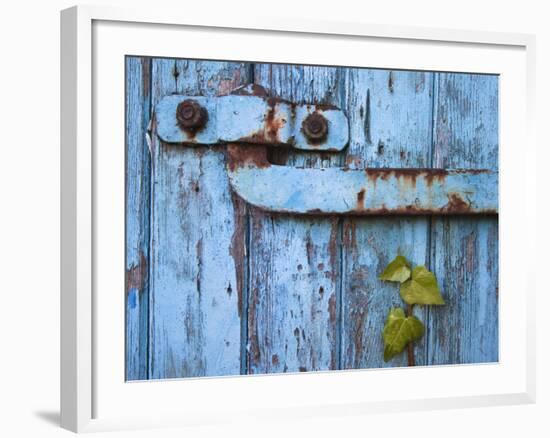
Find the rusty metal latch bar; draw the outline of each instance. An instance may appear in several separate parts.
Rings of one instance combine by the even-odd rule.
[[[498,172],[487,170],[402,169],[363,169],[359,170],[340,168],[308,169],[274,165],[268,162],[265,148],[252,148],[241,145],[230,145],[227,169],[232,189],[248,203],[266,211],[315,215],[321,214],[342,215],[381,215],[396,214],[415,215],[438,214],[496,214],[498,210]]]
[[[348,124],[347,117],[340,109],[327,105],[302,105],[275,98],[269,98],[261,87],[251,85],[240,88],[230,95],[210,97],[174,95],[164,97],[156,106],[157,135],[166,143],[183,143],[187,145],[210,145],[229,142],[279,146],[284,145],[303,150],[326,151],[341,151],[348,144]]]

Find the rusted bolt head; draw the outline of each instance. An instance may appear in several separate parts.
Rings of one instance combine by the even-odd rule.
[[[180,127],[185,130],[197,131],[205,126],[208,116],[206,109],[201,106],[196,100],[188,99],[179,103],[176,112],[176,118]]]
[[[312,143],[319,143],[325,140],[328,134],[328,122],[326,118],[322,115],[318,113],[312,113],[306,117],[302,124],[302,129],[304,134],[308,140]]]

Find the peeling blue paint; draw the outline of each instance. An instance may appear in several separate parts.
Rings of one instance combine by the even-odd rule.
[[[129,308],[132,309],[136,308],[138,297],[139,292],[136,288],[131,288],[128,293],[128,303],[127,303]]]
[[[351,68],[139,58],[129,58],[127,81],[127,270],[140,266],[141,252],[148,262],[141,281],[127,291],[127,376],[129,380],[402,366],[407,365],[406,355],[383,364],[380,331],[389,307],[401,305],[399,294],[378,280],[378,273],[398,253],[435,272],[448,305],[429,310],[418,305],[413,312],[427,324],[427,333],[414,347],[416,365],[489,362],[498,360],[498,76]],[[189,97],[208,106],[209,122],[204,129],[191,134],[179,128],[175,115],[178,103]],[[314,111],[327,115],[334,138],[327,138],[326,146],[310,145],[302,136],[301,122]],[[188,147],[220,143],[250,144],[258,155],[228,164],[226,147]],[[226,95],[232,90],[251,81],[266,88],[270,97]],[[144,141],[151,108],[156,108],[149,150]],[[269,148],[273,164],[260,154]],[[292,214],[272,214],[265,210],[286,211]],[[315,153],[329,149],[340,153]],[[309,106],[303,102],[330,104]],[[300,103],[296,107],[282,100]]]

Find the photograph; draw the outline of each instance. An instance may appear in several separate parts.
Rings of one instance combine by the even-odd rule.
[[[6,2],[1,15],[4,66],[1,70],[3,138],[1,181],[3,206],[1,259],[2,285],[1,435],[10,438],[61,438],[80,433],[96,438],[328,438],[373,436],[417,438],[538,437],[548,428],[550,343],[549,293],[545,292],[550,229],[548,121],[550,117],[550,28],[544,2],[465,1],[442,7],[441,1],[337,2],[282,0],[267,5],[255,0],[220,2],[100,0],[78,5],[67,0]]]
[[[125,286],[125,381],[415,367],[499,363],[499,74],[490,74],[226,60],[192,59],[126,55],[125,60]]]

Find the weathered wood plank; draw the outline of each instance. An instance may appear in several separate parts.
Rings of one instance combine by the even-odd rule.
[[[149,297],[148,282],[150,191],[150,160],[148,147],[146,141],[146,130],[150,117],[150,58],[127,57],[126,62],[126,145],[127,154],[126,167],[126,331],[126,380],[147,380],[148,312]]]
[[[494,217],[477,217],[451,218],[434,217],[432,229],[432,256],[434,269],[441,286],[447,305],[430,309],[428,335],[428,364],[445,364],[498,361],[498,220]],[[434,167],[464,167],[498,169],[498,77],[486,75],[446,74],[436,74],[435,90]]]
[[[234,207],[225,169],[225,147],[193,148],[162,143],[155,137],[152,145],[153,169],[151,259],[150,269],[151,283],[150,378],[159,378],[228,375],[239,374],[241,347],[241,299],[243,288],[243,236],[240,230],[241,211]],[[222,94],[246,82],[249,69],[246,64],[238,63],[152,59],[153,96],[153,106],[165,95],[175,92],[188,95],[211,95]]]
[[[378,277],[386,265],[399,253],[414,263],[429,265],[428,254],[428,219],[419,217],[397,217],[349,218],[344,220],[343,243],[342,368],[365,368],[407,365],[407,355],[403,354],[387,363],[383,363],[383,344],[381,332],[390,307],[405,305],[400,299],[398,286],[380,281]],[[360,69],[348,69],[345,80],[347,114],[350,121],[350,145],[345,161],[351,168],[377,167],[429,167],[431,154],[432,120],[432,91],[433,77],[432,73]],[[415,364],[425,364],[426,336],[415,345]],[[425,310],[416,305],[415,314],[425,321]]]
[[[254,373],[291,372],[334,369],[338,368],[338,344],[337,321],[339,297],[339,276],[340,262],[339,239],[340,228],[338,219],[296,217],[285,215],[273,215],[252,209],[250,236],[250,284],[248,334],[249,338],[248,371]],[[341,97],[338,93],[341,69],[333,68],[281,65],[256,64],[254,82],[265,87],[274,96],[284,98],[297,103],[330,103],[342,106]],[[327,153],[302,153],[288,150],[274,152],[271,158],[276,163],[308,167],[327,167],[340,164],[338,155]]]

